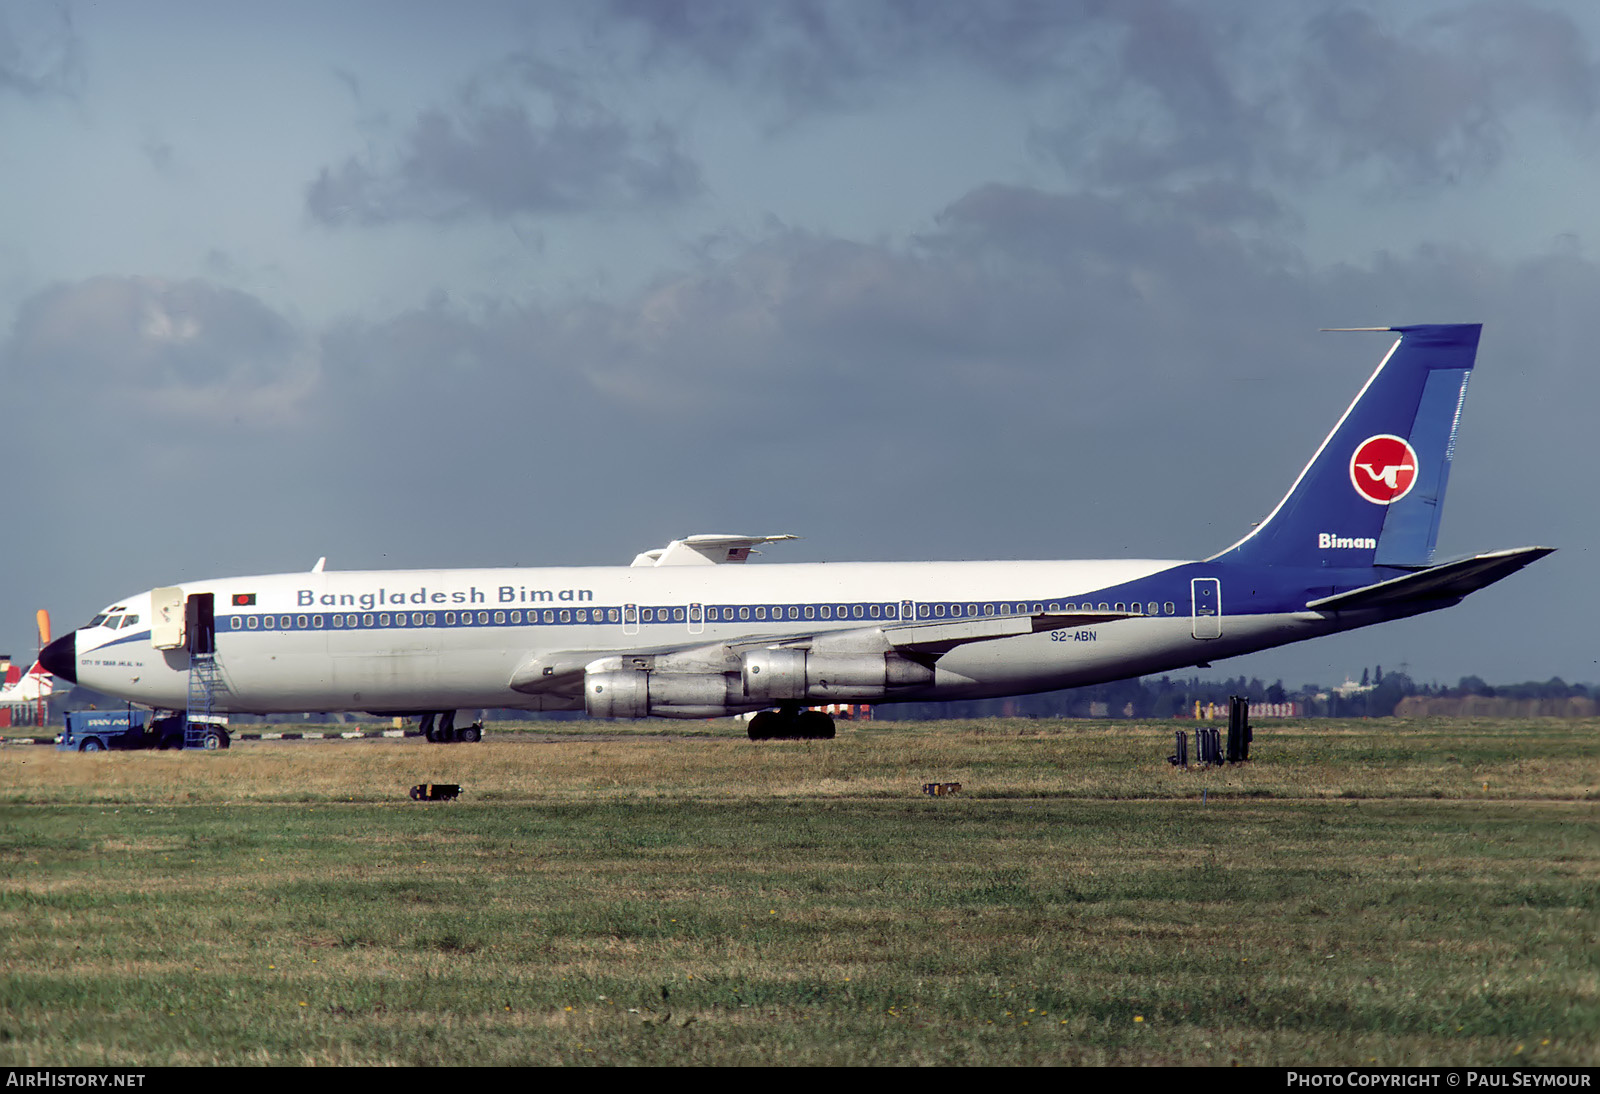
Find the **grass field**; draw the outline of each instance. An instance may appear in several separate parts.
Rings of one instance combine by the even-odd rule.
[[[224,753],[59,754],[46,747],[0,747],[0,1065],[317,1064],[1600,1064],[1600,722],[1414,723],[1388,721],[1257,726],[1252,764],[1209,772],[1170,769],[1171,726],[1035,721],[845,724],[837,741],[748,743],[732,723],[496,727],[483,745],[434,746],[416,740],[243,743]],[[405,791],[419,782],[461,782],[456,803],[413,804]],[[929,799],[922,782],[961,781],[960,795]]]

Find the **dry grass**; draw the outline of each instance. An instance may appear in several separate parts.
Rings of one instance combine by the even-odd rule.
[[[728,724],[677,737],[569,725],[553,736],[506,732],[474,747],[387,741],[240,744],[228,753],[71,755],[40,748],[0,748],[0,1064],[611,1063],[1597,1063],[1600,1030],[1596,723],[1345,723],[1258,728],[1252,765],[1206,772],[1169,768],[1170,726],[994,722],[852,726],[836,742],[749,744]],[[416,782],[461,782],[459,803],[416,805],[404,792]],[[923,781],[963,781],[962,795],[932,800],[917,792]]]

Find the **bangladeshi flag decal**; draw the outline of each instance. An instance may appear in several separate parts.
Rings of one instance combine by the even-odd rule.
[[[237,593],[232,595],[232,605],[236,607],[249,606],[254,606],[256,603],[256,594],[252,593]]]

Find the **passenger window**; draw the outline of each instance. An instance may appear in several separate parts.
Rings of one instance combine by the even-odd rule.
[[[569,623],[572,619],[570,610],[560,610],[559,621],[562,623]]]
[[[1104,612],[1108,610],[1108,605],[1103,602],[1098,605],[1098,611]]]
[[[255,630],[258,626],[259,620],[257,616],[250,616],[248,619],[248,627]]]
[[[930,606],[925,603],[918,605],[918,616],[925,619],[930,617]]]
[[[390,624],[390,616],[386,613],[379,613],[379,627],[388,627]]]
[[[828,620],[832,618],[832,605],[821,605],[821,619]]]
[[[679,607],[672,610],[672,618],[674,622],[681,622],[685,621],[685,608]]]
[[[542,612],[542,622],[548,624],[555,622],[555,615],[553,610],[547,609]],[[534,617],[539,613],[530,613],[530,621],[534,621]]]
[[[746,606],[741,606],[738,611],[739,611],[739,620],[748,620],[750,609]]]
[[[582,623],[588,621],[588,614],[586,609],[577,609],[575,615],[576,621]]]
[[[1119,612],[1125,612],[1126,608],[1125,604],[1121,602],[1116,602],[1114,606],[1113,610]]]
[[[1166,614],[1175,614],[1175,606],[1174,602],[1164,602],[1163,609]]]
[[[765,606],[757,606],[755,610],[755,618],[758,620],[764,620],[766,617],[766,610]],[[743,616],[743,612],[741,609],[741,617]]]
[[[804,617],[809,620],[815,618],[815,607],[812,605],[806,605],[804,609]]]
[[[1131,604],[1132,615],[1143,615],[1143,606],[1137,602]]]
[[[506,621],[505,613],[502,611],[496,611],[494,614],[494,622],[497,624],[504,624]]]
[[[323,629],[324,625],[324,617],[320,615],[317,615],[312,617],[312,625],[314,629]]]
[[[875,619],[881,617],[881,606],[877,604],[873,604],[869,606],[869,616]]]
[[[936,617],[944,617],[946,614],[946,604],[941,603],[934,606],[934,613]]]
[[[854,618],[859,619],[863,618],[863,605],[857,604],[852,606],[852,614]]]
[[[436,613],[431,612],[426,614],[426,625],[431,627],[436,625],[437,618]]]
[[[486,625],[489,621],[489,613],[486,611],[479,611],[477,614],[477,622],[481,625]]]
[[[617,609],[613,608],[607,610],[607,615],[610,622],[615,623],[619,621],[619,613]]]

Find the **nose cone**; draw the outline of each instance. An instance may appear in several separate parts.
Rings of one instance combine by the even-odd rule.
[[[42,667],[58,678],[76,684],[76,632],[72,631],[53,641],[44,647],[39,656],[39,661]]]

